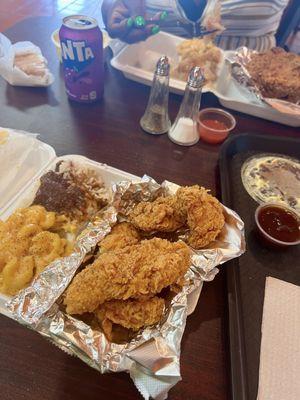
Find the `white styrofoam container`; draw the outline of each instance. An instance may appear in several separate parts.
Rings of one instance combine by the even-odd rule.
[[[255,95],[251,93],[245,88],[238,84],[231,76],[230,68],[228,64],[224,62],[221,70],[219,79],[218,79],[215,93],[218,97],[220,102],[224,107],[271,121],[294,127],[300,127],[300,118],[293,115],[282,113],[276,110],[264,102],[259,100]]]
[[[164,55],[169,58],[171,66],[177,65],[179,61],[177,50],[178,45],[186,39],[163,32],[160,32],[159,34],[152,36],[145,41],[130,45],[125,45],[119,41],[115,40],[111,41],[109,45],[114,53],[114,56],[111,60],[111,65],[115,68],[123,72],[127,78],[149,86],[151,86],[153,78],[153,73],[159,58]],[[186,82],[176,79],[170,78],[170,92],[177,94],[183,94],[186,86]],[[214,85],[210,87],[206,85],[203,89],[204,93],[209,91],[214,93]],[[222,52],[222,59],[221,66],[224,61],[224,52]]]
[[[114,40],[109,44],[115,56],[111,60],[111,65],[122,72],[127,78],[146,85],[151,86],[156,63],[159,58],[163,55],[168,56],[172,66],[177,65],[179,61],[176,48],[184,39],[161,31],[160,33],[149,38],[144,42],[137,43],[132,45],[126,45],[120,41]],[[220,102],[224,107],[275,122],[278,122],[289,126],[300,127],[300,118],[287,114],[281,113],[270,106],[260,101],[239,85],[232,79],[229,68],[224,58],[231,53],[224,50],[217,81],[213,86],[204,87],[203,92],[212,92],[219,98]],[[170,92],[180,95],[184,93],[186,83],[182,81],[174,79],[170,79]]]
[[[23,131],[15,131],[5,128],[0,128],[1,134],[5,134],[6,137],[4,142],[0,146],[1,173],[0,174],[0,212],[12,202],[14,198],[23,187],[29,182],[34,179],[36,175],[40,173],[55,156],[55,152],[53,148],[37,139],[35,134],[30,134],[24,135]]]
[[[39,186],[39,178],[48,171],[54,169],[57,162],[61,160],[70,160],[96,170],[101,176],[106,186],[109,187],[113,184],[125,180],[136,182],[141,178],[107,165],[93,161],[83,156],[77,155],[68,155],[60,157],[56,157],[55,150],[50,146],[38,140],[32,135],[28,134],[26,135],[22,132],[4,128],[9,134],[8,142],[0,146],[0,158],[2,166],[9,162],[11,153],[7,151],[10,148],[11,144],[18,145],[19,156],[23,155],[21,149],[26,153],[26,148],[29,144],[28,138],[31,138],[31,142],[32,148],[24,158],[22,162],[18,162],[18,158],[13,159],[14,165],[7,165],[13,170],[6,182],[7,185],[17,189],[11,191],[11,197],[7,199],[6,203],[1,203],[0,212],[0,220],[6,220],[17,208],[29,206],[32,202]],[[0,313],[12,318],[12,316],[5,306],[10,297],[0,293]],[[2,189],[1,183],[6,173],[0,173],[0,194]],[[27,170],[27,165],[30,170],[29,174]]]

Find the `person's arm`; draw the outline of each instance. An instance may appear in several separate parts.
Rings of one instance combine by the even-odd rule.
[[[101,9],[103,20],[106,26],[107,20],[107,16],[109,9],[115,1],[113,0],[104,0],[102,5]]]
[[[147,24],[143,27],[137,28],[134,26],[135,16],[145,16],[145,5],[144,0],[104,0],[102,7],[102,13],[104,22],[109,35],[113,38],[118,38],[128,43],[132,43],[144,40],[148,37],[158,32],[159,30],[159,26],[152,23]]]

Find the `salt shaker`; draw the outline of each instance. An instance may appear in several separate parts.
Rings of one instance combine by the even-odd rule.
[[[185,146],[190,146],[196,144],[199,139],[199,135],[197,127],[197,123],[200,104],[201,99],[202,89],[205,83],[205,79],[200,67],[194,67],[190,72],[183,100],[179,111],[175,121],[170,130],[168,136],[174,143]]]
[[[140,121],[140,124],[143,130],[150,134],[159,135],[168,132],[171,126],[171,124],[168,113],[169,84],[169,76],[170,66],[168,58],[166,56],[162,56],[157,63],[153,79],[151,91],[147,107],[143,116]]]

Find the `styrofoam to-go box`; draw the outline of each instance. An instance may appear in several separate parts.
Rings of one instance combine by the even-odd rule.
[[[151,87],[154,72],[156,64],[159,58],[164,55],[168,56],[171,64],[171,68],[177,65],[179,61],[176,47],[186,39],[172,35],[161,31],[159,34],[152,36],[145,41],[131,45],[127,45],[117,40],[112,40],[109,45],[115,55],[111,60],[111,65],[122,72],[127,78]],[[210,92],[216,95],[221,103],[224,107],[257,117],[295,127],[300,127],[300,118],[290,114],[285,114],[274,109],[270,106],[256,98],[254,94],[251,93],[236,83],[231,76],[230,68],[226,61],[227,56],[231,55],[233,51],[222,51],[222,58],[219,68],[217,81],[212,85],[203,87],[203,93]],[[182,95],[185,89],[186,83],[180,80],[170,78],[170,92],[177,94]]]
[[[117,40],[112,40],[109,44],[115,56],[111,60],[111,65],[122,72],[127,78],[149,86],[151,86],[154,72],[158,59],[164,55],[168,57],[171,67],[171,69],[179,63],[179,59],[176,47],[186,39],[163,32],[160,32],[159,34],[152,36],[145,41],[129,45],[127,45]],[[186,82],[172,78],[170,80],[170,91],[176,94],[183,94],[186,86]],[[211,86],[204,86],[203,91],[204,93],[210,91],[214,93],[214,84]],[[225,52],[222,51],[222,58],[219,69],[223,66]]]
[[[100,174],[106,186],[109,187],[115,183],[126,180],[137,182],[141,178],[107,165],[89,159],[83,156],[77,155],[69,155],[57,157],[54,149],[50,146],[37,139],[37,135],[11,129],[4,128],[0,128],[0,133],[7,135],[6,140],[2,140],[0,147],[1,174],[0,175],[0,220],[6,220],[17,208],[30,206],[39,187],[40,177],[48,171],[54,169],[57,163],[62,160],[66,160],[73,161],[77,164],[84,165]],[[10,298],[10,297],[0,293],[0,313],[12,318],[11,313],[6,309],[5,304]]]

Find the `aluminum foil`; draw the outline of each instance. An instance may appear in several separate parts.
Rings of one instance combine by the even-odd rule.
[[[168,391],[180,380],[180,351],[181,339],[185,328],[187,315],[194,311],[204,281],[211,281],[218,271],[217,266],[231,259],[239,256],[245,251],[244,224],[235,212],[224,206],[225,225],[217,240],[209,248],[196,251],[192,249],[191,265],[186,275],[187,284],[183,288],[172,300],[159,324],[141,330],[129,343],[123,344],[110,343],[100,330],[94,330],[84,322],[65,313],[60,304],[60,297],[69,284],[84,258],[111,229],[118,219],[125,219],[134,205],[143,200],[154,200],[157,196],[175,193],[179,186],[166,181],[161,186],[151,178],[146,176],[138,183],[122,182],[113,186],[113,199],[111,204],[98,214],[94,222],[89,224],[77,240],[74,251],[71,256],[53,262],[34,280],[31,286],[22,291],[6,305],[19,322],[33,328],[69,354],[76,355],[89,365],[102,373],[111,372],[127,371],[141,394],[146,399],[153,398],[158,400],[167,398]],[[185,234],[180,235],[184,241]]]
[[[300,117],[300,105],[296,104],[286,101],[274,98],[267,98],[263,96],[259,88],[255,83],[252,78],[247,68],[247,65],[250,61],[253,54],[257,53],[257,52],[246,47],[241,47],[234,53],[227,56],[226,60],[231,66],[231,73],[233,78],[243,87],[247,89],[250,93],[254,94],[256,98],[262,102],[267,104],[274,109],[282,113]]]

